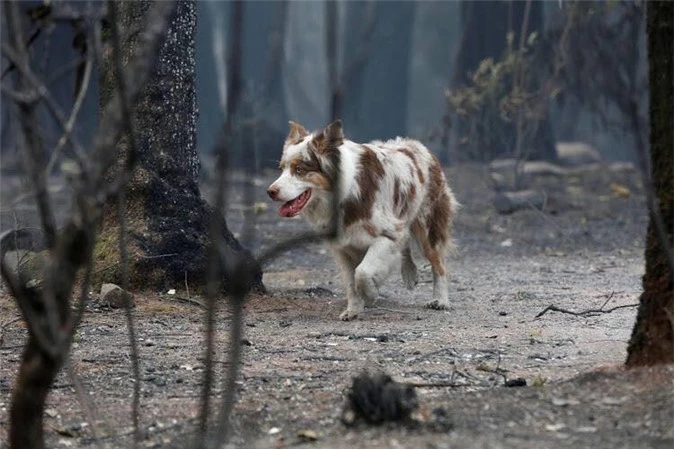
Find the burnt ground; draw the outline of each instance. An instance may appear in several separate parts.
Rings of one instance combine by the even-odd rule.
[[[673,366],[627,371],[622,366],[636,314],[635,305],[640,294],[647,215],[639,174],[624,167],[603,165],[576,170],[564,175],[535,175],[527,184],[548,193],[544,212],[528,209],[501,216],[492,207],[493,192],[485,165],[465,165],[448,169],[449,180],[463,206],[454,229],[459,252],[449,260],[452,310],[439,312],[422,308],[431,295],[430,270],[416,254],[422,280],[414,292],[406,291],[397,273],[389,279],[376,304],[355,322],[343,323],[337,319],[345,304],[338,269],[323,244],[297,246],[263,269],[268,293],[251,296],[246,305],[243,357],[230,445],[240,447],[673,447]],[[192,446],[203,371],[204,311],[193,294],[189,302],[185,286],[175,286],[176,293],[134,292],[141,359],[141,447]],[[94,301],[85,315],[72,349],[72,364],[85,390],[89,413],[75,392],[75,380],[61,373],[50,395],[45,419],[47,445],[55,447],[124,447],[132,445],[130,416],[133,379],[123,311],[103,307]],[[419,405],[408,422],[379,426],[342,424],[344,398],[353,377],[364,371],[389,373],[396,381],[426,385],[415,389]],[[234,233],[255,229],[250,247],[261,251],[308,227],[300,220],[281,220],[263,192],[273,173],[254,179],[255,225],[243,227],[244,214],[251,210],[242,191],[248,184],[234,177],[227,220]],[[5,289],[0,293],[0,446],[7,445],[8,405],[26,329]],[[35,215],[16,178],[3,177],[1,227],[30,224]],[[217,315],[216,376],[223,378],[231,319],[226,298],[222,298]],[[575,315],[553,311],[535,317],[550,304],[575,312],[602,308],[609,312]],[[525,387],[504,387],[505,380],[525,379]],[[52,194],[64,202],[68,191],[56,185]],[[219,403],[221,388],[217,386],[215,404]]]

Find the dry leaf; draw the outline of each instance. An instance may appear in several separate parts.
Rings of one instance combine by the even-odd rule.
[[[614,183],[610,184],[610,188],[614,194],[618,197],[623,198],[628,198],[630,195],[630,190],[625,186],[620,184]]]
[[[314,441],[318,440],[319,437],[318,433],[313,430],[306,429],[304,430],[300,430],[297,435],[300,438],[306,441]]]

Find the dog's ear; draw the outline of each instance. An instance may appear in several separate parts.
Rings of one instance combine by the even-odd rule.
[[[342,124],[342,120],[338,119],[326,126],[323,132],[328,142],[336,146],[342,145],[344,138],[344,134]]]
[[[285,142],[293,144],[298,143],[304,139],[309,133],[303,126],[293,121],[289,121],[290,128],[289,133]]]
[[[344,141],[344,137],[341,120],[336,120],[327,126],[319,133],[315,134],[312,140],[313,147],[318,154],[326,154],[336,150]]]

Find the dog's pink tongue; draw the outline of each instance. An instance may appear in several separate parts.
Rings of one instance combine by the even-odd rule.
[[[292,217],[298,214],[300,201],[298,198],[292,200],[281,205],[279,209],[279,214],[284,217]]]
[[[284,217],[292,217],[298,214],[308,200],[310,193],[309,189],[296,198],[285,203],[279,208],[279,214]]]
[[[293,205],[294,201],[290,201],[280,206],[279,211],[280,216],[287,217],[292,217],[294,214],[293,209]]]

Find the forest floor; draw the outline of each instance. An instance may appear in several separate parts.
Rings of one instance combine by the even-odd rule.
[[[459,253],[449,260],[451,310],[435,311],[422,307],[431,295],[430,270],[416,252],[421,280],[415,291],[406,291],[397,273],[388,279],[375,306],[351,323],[337,320],[346,302],[338,270],[324,244],[295,247],[263,269],[267,293],[252,295],[246,303],[242,362],[229,447],[524,447],[535,448],[586,447],[673,447],[673,366],[625,371],[623,364],[637,309],[643,271],[647,210],[638,172],[623,167],[604,164],[554,175],[531,176],[527,184],[548,194],[544,211],[527,209],[500,216],[492,206],[493,191],[487,167],[479,164],[448,168],[449,181],[463,207],[454,226]],[[204,352],[204,310],[183,286],[174,286],[175,292],[135,292],[135,315],[140,348],[142,441],[132,442],[131,407],[133,380],[124,312],[93,303],[84,317],[71,352],[72,366],[86,393],[84,403],[77,397],[75,380],[62,372],[49,396],[45,420],[48,447],[192,447],[199,412]],[[351,380],[364,371],[388,373],[395,381],[426,385],[415,389],[418,405],[410,420],[398,424],[346,426],[341,419]],[[7,445],[8,407],[26,330],[6,289],[0,288],[0,447]],[[276,206],[267,200],[264,189],[276,174],[269,172],[252,183],[257,204],[252,245],[256,253],[308,228],[303,221],[278,218]],[[2,201],[1,228],[30,222],[30,207],[15,202],[20,184],[4,177]],[[217,311],[216,379],[221,380],[227,365],[227,349],[231,318],[225,297]],[[235,234],[243,233],[246,182],[234,178],[229,197],[228,224]],[[574,312],[601,310],[577,315],[550,310],[537,317],[549,304]],[[526,387],[504,387],[505,380],[525,379]],[[218,382],[213,405],[219,407],[222,390]]]

